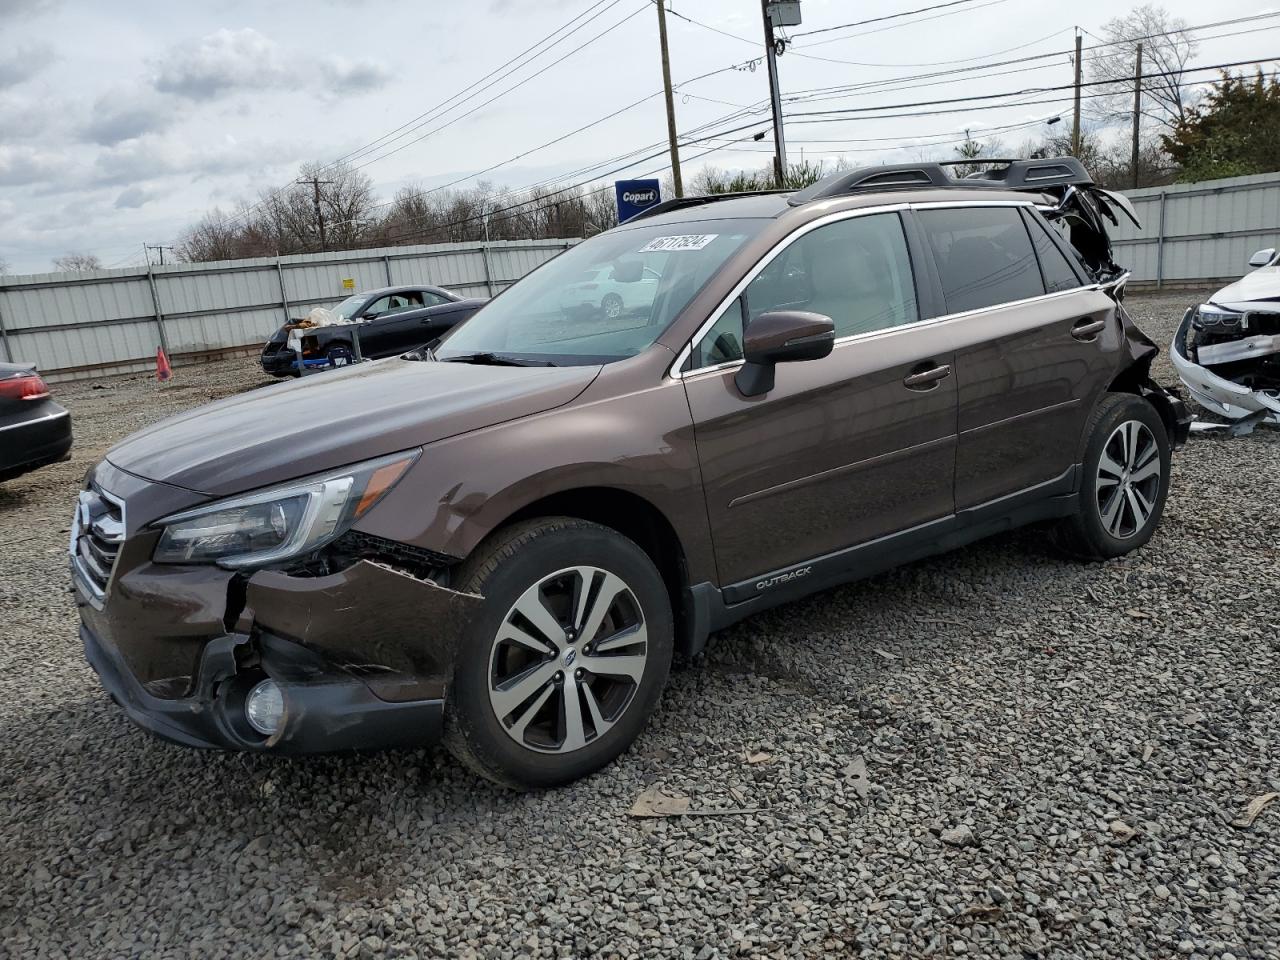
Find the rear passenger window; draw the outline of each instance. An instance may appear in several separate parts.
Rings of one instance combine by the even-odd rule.
[[[1082,283],[1059,247],[1054,243],[1045,226],[1034,216],[1027,216],[1028,228],[1031,232],[1035,249],[1039,262],[1046,290],[1051,293],[1074,289],[1080,287]]]
[[[917,215],[927,237],[939,271],[948,313],[958,313],[1043,295],[1045,290],[1030,239],[1017,207],[970,207],[922,210]]]

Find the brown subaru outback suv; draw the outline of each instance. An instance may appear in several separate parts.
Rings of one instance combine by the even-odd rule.
[[[1082,558],[1116,557],[1151,538],[1168,491],[1171,450],[1185,440],[1189,418],[1177,396],[1148,378],[1155,347],[1132,323],[1121,303],[1125,273],[1112,262],[1105,224],[1129,205],[1096,187],[1074,159],[997,162],[977,178],[955,178],[943,164],[879,167],[837,175],[800,192],[671,200],[571,250],[512,286],[432,349],[262,390],[190,411],[123,440],[92,471],[75,513],[70,548],[86,654],[108,691],[139,726],[186,746],[294,753],[444,742],[480,774],[519,787],[562,784],[607,764],[632,742],[657,704],[674,652],[697,653],[712,632],[762,609],[1022,524],[1051,520],[1061,545]],[[563,311],[564,288],[605,270],[613,285],[645,284],[620,316]]]

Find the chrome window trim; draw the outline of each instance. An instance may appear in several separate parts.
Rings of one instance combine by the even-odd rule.
[[[679,352],[666,373],[673,380],[740,367],[745,361],[736,360],[684,372],[680,369],[689,358],[693,349],[709,331],[721,314],[770,263],[794,242],[811,231],[833,223],[862,216],[909,210],[979,207],[1037,207],[1033,199],[1027,198],[992,200],[949,200],[918,202],[907,201],[836,212],[814,220],[788,235],[755,264],[718,305]],[[1095,283],[1066,290],[937,317],[837,339],[835,346],[889,333],[956,320],[995,309],[1026,304],[1087,290],[1100,290],[1102,285]]]
[[[835,340],[834,347],[838,348],[852,343],[874,338],[894,335],[942,324],[966,319],[975,315],[1009,307],[1017,307],[1086,292],[1101,291],[1102,285],[1095,283],[1090,285],[999,304],[992,306],[950,314],[911,323],[847,336]],[[682,375],[676,374],[676,378],[685,379],[708,373],[719,372],[740,367],[745,361],[737,360],[689,371]]]

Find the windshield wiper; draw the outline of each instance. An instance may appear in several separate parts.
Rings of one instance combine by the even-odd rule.
[[[460,362],[481,365],[527,367],[551,367],[557,365],[550,361],[530,359],[490,352],[477,352],[477,353],[435,358],[442,362]]]

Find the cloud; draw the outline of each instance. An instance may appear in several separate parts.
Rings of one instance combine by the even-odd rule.
[[[30,79],[51,64],[56,58],[48,44],[32,47],[21,47],[8,52],[0,52],[0,89],[18,85]]]
[[[275,42],[252,28],[233,30],[223,28],[196,41],[179,44],[158,63],[154,83],[156,90],[198,101],[212,100],[227,93],[242,89],[260,89],[281,84],[288,76]]]
[[[95,104],[91,116],[80,132],[82,139],[104,146],[110,146],[151,133],[160,132],[169,127],[176,119],[176,112],[171,105],[154,96],[118,92],[102,96]]]
[[[391,79],[391,72],[382,64],[367,60],[350,62],[340,58],[333,58],[321,72],[320,82],[330,92],[338,96],[368,93],[384,86]]]
[[[66,160],[62,154],[40,150],[25,146],[10,146],[0,145],[0,187],[11,186],[24,186],[45,181],[63,172],[66,167]]]
[[[90,186],[133,188],[160,178],[178,175],[189,181],[222,175],[247,176],[265,169],[296,162],[293,151],[282,144],[226,141],[202,141],[195,144],[185,137],[146,135],[99,151],[88,180]]]
[[[47,131],[50,124],[48,105],[39,106],[33,100],[15,95],[11,96],[0,93],[0,138],[11,144],[16,140],[32,138]]]
[[[120,193],[114,204],[114,209],[137,209],[155,198],[155,193],[138,186],[133,186]]]
[[[58,5],[57,0],[0,0],[0,22],[16,20],[25,17],[33,17],[51,11]]]

